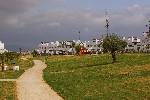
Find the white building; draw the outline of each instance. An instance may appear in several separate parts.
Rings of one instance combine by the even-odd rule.
[[[141,51],[144,52],[150,52],[150,39],[149,38],[146,38],[142,39],[142,47]]]
[[[7,51],[4,46],[4,42],[3,44],[1,40],[0,43],[0,53],[2,53],[7,52]]]
[[[4,42],[3,44],[1,40],[0,43],[0,49],[3,50],[4,48]]]
[[[144,38],[146,37],[141,38],[133,37],[133,36],[126,39],[124,37],[123,40],[125,40],[127,43],[127,47],[125,48],[126,52],[150,52],[150,39],[148,38]]]
[[[89,41],[85,41],[85,46],[84,47],[86,48],[87,52],[91,52],[96,53],[102,52],[102,48],[101,45],[102,41],[98,39],[93,39]]]
[[[60,42],[59,41],[53,42],[41,42],[38,46],[37,50],[39,54],[46,53],[53,55],[56,54],[75,54],[76,50],[75,52],[75,46],[78,45],[83,46],[85,48],[85,52],[97,53],[102,52],[102,48],[101,45],[102,41],[98,39],[92,39],[91,41],[87,41],[83,42],[79,40],[75,41],[77,40],[68,41],[64,41]]]
[[[83,42],[79,40],[65,41],[59,42],[61,41],[51,42],[42,42],[38,45],[37,52],[38,50],[39,54],[46,53],[53,55],[58,54],[56,55],[61,54],[75,54],[76,50],[75,52],[75,46],[78,45],[82,46],[86,49],[84,51],[88,53],[93,53],[95,54],[103,52],[103,46],[102,48],[103,39],[91,39],[93,40]],[[143,37],[143,38],[134,37],[132,36],[133,37],[129,37],[127,38],[123,37],[123,40],[127,42],[127,45],[125,49],[126,52],[150,52],[150,39],[148,38]],[[3,47],[1,44],[1,48],[3,49]]]
[[[49,43],[47,42],[41,42],[38,46],[38,50],[37,48],[38,53],[47,53],[48,47],[49,47]]]
[[[142,43],[141,39],[140,39],[136,37],[131,36],[133,37],[128,37],[126,40],[124,37],[124,39],[127,43],[127,47],[125,48],[126,52],[137,52],[141,51],[142,47]]]
[[[57,41],[55,42],[42,42],[39,44],[37,49],[35,50],[37,50],[39,54],[46,53],[53,55],[58,54],[56,55],[60,54],[64,54],[65,53],[70,54],[74,53],[75,49],[73,47],[73,41],[63,41],[61,42]]]

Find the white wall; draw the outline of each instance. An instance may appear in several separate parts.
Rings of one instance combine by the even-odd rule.
[[[4,42],[3,44],[0,40],[0,49],[4,49]]]

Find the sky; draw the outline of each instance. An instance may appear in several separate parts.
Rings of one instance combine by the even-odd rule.
[[[150,18],[150,0],[0,0],[0,40],[5,43],[6,49],[11,50],[18,50],[21,48],[27,50],[31,50],[35,48],[42,41],[51,42],[49,41],[54,41],[59,40],[57,41],[70,40],[78,40],[78,31],[82,32],[81,33],[81,40],[89,40],[93,38],[98,38],[106,33],[105,24],[105,14],[106,10],[108,13],[110,24],[110,33],[116,33],[121,36],[142,36],[142,33],[147,30],[145,26]]]

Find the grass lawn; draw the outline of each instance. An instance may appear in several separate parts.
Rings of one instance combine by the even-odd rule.
[[[0,82],[0,100],[17,100],[16,93],[16,87],[15,82]]]
[[[48,57],[46,62],[48,66],[44,71],[44,76],[43,76],[47,83],[56,91],[66,100],[120,100],[124,99],[135,100],[141,100],[145,99],[146,100],[150,100],[150,54],[123,54],[125,55],[120,55],[116,58],[118,58],[118,62],[114,64],[111,63],[111,56],[106,55],[92,56],[84,56],[80,57],[76,56],[69,57],[65,56],[56,56]]]
[[[16,64],[20,66],[20,70],[18,71],[8,70],[4,72],[0,72],[0,79],[15,79],[19,77],[21,75],[22,75],[25,70],[32,67],[33,66],[33,62],[32,59],[21,60],[21,59],[18,61],[16,61]]]
[[[32,67],[33,65],[33,60],[31,59],[26,59],[22,60],[24,59],[20,59],[17,61],[15,61],[16,65],[19,65],[20,66],[20,70],[18,71],[9,70],[4,72],[0,72],[0,79],[15,79],[17,78],[24,73],[25,70]],[[0,100],[17,100],[16,87],[16,83],[14,82],[0,82]]]

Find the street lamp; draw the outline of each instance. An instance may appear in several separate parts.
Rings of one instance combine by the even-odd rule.
[[[78,30],[79,39],[80,41],[80,36],[81,32],[79,31]]]

